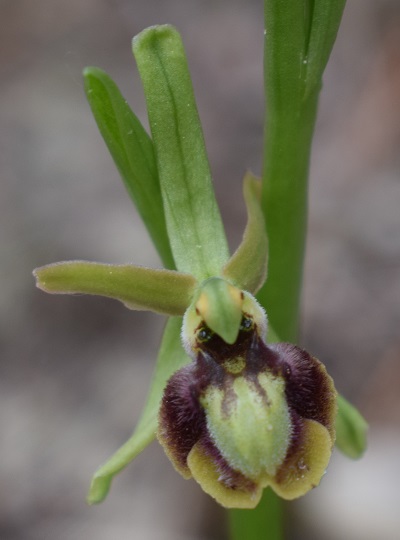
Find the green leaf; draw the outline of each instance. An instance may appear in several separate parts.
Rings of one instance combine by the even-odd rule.
[[[158,421],[158,413],[162,396],[166,383],[173,373],[186,364],[190,362],[190,358],[185,354],[180,341],[180,334],[182,322],[182,318],[170,318],[167,323],[161,345],[146,404],[135,430],[131,437],[103,466],[99,468],[93,477],[87,500],[91,504],[101,503],[108,494],[113,477],[128,465],[155,437]]]
[[[258,291],[266,279],[267,269],[268,241],[265,226],[265,221],[261,206],[261,181],[248,172],[244,178],[243,187],[243,192],[246,205],[248,218],[242,241],[238,248],[223,269],[223,275],[235,285],[241,289],[248,291],[254,294]]]
[[[223,279],[215,277],[209,279],[202,284],[199,291],[199,295],[195,303],[196,312],[204,319],[208,327],[219,335],[226,343],[233,344],[237,338],[242,317],[242,313],[243,295],[241,291]]]
[[[148,28],[133,39],[133,50],[143,84],[147,103],[148,114],[155,151],[169,237],[174,258],[178,270],[191,273],[200,281],[220,273],[229,256],[224,230],[212,187],[210,171],[201,128],[184,50],[180,36],[173,27],[167,25]]]
[[[157,270],[131,265],[112,265],[82,261],[70,261],[51,264],[34,270],[38,288],[48,293],[67,294],[79,293],[103,296],[119,300],[125,304],[128,308],[138,310],[147,310],[170,315],[182,315],[190,304],[196,287],[196,281],[193,276],[170,270]]]
[[[350,458],[357,459],[361,457],[366,450],[367,440],[368,424],[357,409],[352,405],[342,396],[339,394],[337,399],[338,405],[338,412],[336,420],[336,445],[340,451]]]
[[[103,71],[94,67],[89,67],[84,70],[84,78],[86,94],[98,127],[119,171],[127,190],[148,230],[154,244],[159,253],[165,267],[170,268],[175,268],[167,233],[156,163],[152,141],[111,78]]]

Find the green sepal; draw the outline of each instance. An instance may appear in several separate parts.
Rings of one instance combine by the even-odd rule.
[[[180,273],[172,270],[159,270],[140,267],[128,264],[124,265],[112,265],[83,261],[66,261],[52,264],[38,268],[33,272],[37,282],[37,287],[46,292],[60,294],[70,294],[79,293],[109,297],[123,302],[129,309],[142,310],[148,310],[167,315],[183,315],[191,301],[197,284],[195,278],[189,274]]]
[[[367,439],[368,425],[366,421],[357,409],[342,396],[338,395],[337,401],[338,405],[338,411],[336,419],[336,445],[341,452],[352,459],[356,459],[361,458],[366,449]]]
[[[237,338],[242,317],[242,313],[243,295],[241,291],[223,279],[215,277],[207,280],[200,286],[199,295],[195,303],[196,312],[203,318],[209,328],[220,336],[226,343],[233,344]]]
[[[167,233],[157,169],[153,146],[151,139],[131,109],[114,82],[106,73],[96,67],[88,67],[83,71],[86,94],[98,127],[123,180],[126,188],[147,228],[154,244],[163,262],[164,266],[171,269],[175,268]]]
[[[183,46],[180,36],[174,28],[168,25],[151,27],[143,31],[133,39],[133,52],[137,62],[144,89],[156,158],[168,232],[172,251],[177,269],[195,275],[200,281],[219,274],[222,267],[228,260],[229,254],[222,222],[212,187],[211,176],[202,132]]]
[[[185,353],[180,342],[180,334],[182,321],[180,317],[169,318],[166,326],[160,348],[155,369],[146,403],[140,418],[131,438],[101,467],[97,471],[94,475],[87,498],[88,504],[94,504],[102,502],[108,494],[113,478],[122,470],[141,452],[152,442],[155,437],[158,423],[158,413],[162,396],[166,383],[173,373],[191,361]]]
[[[267,268],[268,243],[265,225],[265,221],[261,205],[261,181],[248,172],[245,177],[243,183],[243,193],[247,210],[247,222],[242,241],[238,248],[229,260],[223,269],[223,276],[229,280],[239,288],[250,292],[254,294],[260,289],[266,279]]]

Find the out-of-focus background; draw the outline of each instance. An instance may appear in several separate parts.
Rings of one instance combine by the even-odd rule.
[[[156,315],[131,312],[118,303],[99,298],[48,296],[35,289],[31,269],[57,260],[81,258],[113,263],[131,262],[156,267],[160,264],[100,137],[84,95],[81,72],[86,65],[99,65],[111,74],[140,118],[146,122],[143,94],[130,49],[130,38],[148,25],[173,22],[182,33],[187,50],[219,200],[232,248],[238,245],[246,218],[241,195],[241,179],[247,168],[260,173],[262,141],[262,0],[68,0],[1,0],[0,5],[0,172],[1,183],[0,406],[0,539],[5,540],[69,540],[92,539],[201,540],[224,539],[224,513],[191,482],[179,478],[155,442],[114,483],[108,499],[99,507],[89,508],[84,501],[92,472],[130,435],[142,406],[164,322]],[[359,406],[371,424],[369,450],[363,460],[354,463],[336,453],[319,488],[296,503],[288,503],[289,540],[394,540],[400,537],[400,183],[400,9],[398,0],[350,0],[326,74],[315,138],[311,168],[309,236],[304,289],[303,344],[326,363],[341,392]]]

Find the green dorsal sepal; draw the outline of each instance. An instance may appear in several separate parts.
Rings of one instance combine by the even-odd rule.
[[[179,271],[191,273],[200,281],[219,274],[223,265],[227,262],[229,255],[225,234],[213,189],[206,150],[184,49],[180,35],[171,25],[149,27],[133,38],[133,50],[144,89],[162,196],[169,239],[176,267]]]

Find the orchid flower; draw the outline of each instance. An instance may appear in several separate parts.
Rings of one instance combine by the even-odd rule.
[[[90,504],[102,501],[108,493],[112,479],[157,436],[174,466],[185,478],[193,477],[205,491],[226,507],[251,508],[257,505],[263,489],[269,485],[280,497],[291,499],[303,495],[319,483],[328,465],[335,439],[347,454],[359,455],[365,446],[365,424],[353,407],[338,396],[332,380],[322,363],[294,344],[281,343],[271,328],[267,329],[267,314],[254,297],[267,279],[268,244],[261,200],[261,181],[248,172],[245,177],[243,190],[248,216],[242,242],[231,257],[213,190],[206,152],[182,42],[176,30],[168,25],[146,29],[133,40],[133,50],[145,90],[152,138],[148,136],[111,79],[98,68],[87,68],[84,74],[87,95],[100,130],[165,266],[161,269],[148,269],[131,264],[117,265],[80,261],[54,263],[34,270],[37,286],[46,292],[60,294],[95,294],[119,300],[129,309],[154,311],[168,317],[147,402],[133,435],[94,475],[88,498]]]

